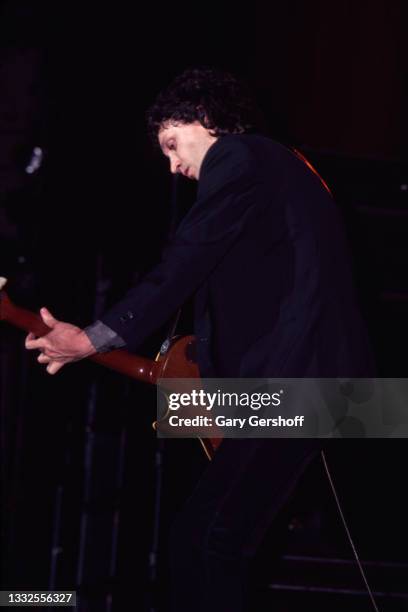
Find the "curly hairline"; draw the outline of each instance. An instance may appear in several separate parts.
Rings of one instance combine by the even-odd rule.
[[[197,121],[217,137],[229,134],[238,134],[253,131],[256,127],[258,111],[245,86],[236,79],[231,74],[211,69],[193,69],[186,71],[180,75],[162,92],[158,96],[155,102],[147,112],[148,131],[153,141],[157,141],[158,131],[167,124],[189,124]]]

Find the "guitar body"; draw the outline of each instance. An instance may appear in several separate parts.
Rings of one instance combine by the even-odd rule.
[[[95,362],[140,381],[155,385],[160,380],[168,380],[166,387],[171,388],[171,379],[195,379],[195,385],[186,383],[183,387],[183,392],[187,392],[197,385],[200,375],[197,361],[196,340],[194,336],[184,336],[165,341],[158,356],[155,361],[138,356],[121,349],[95,355],[89,358]],[[28,332],[32,332],[38,337],[46,335],[50,330],[44,323],[39,315],[17,306],[10,300],[3,288],[7,280],[0,278],[0,319]],[[212,458],[222,440],[221,432],[217,431],[215,437],[199,439],[208,458]],[[166,414],[164,418],[154,423],[155,429],[160,429],[161,420],[165,421]]]
[[[186,336],[182,337],[175,337],[170,341],[166,341],[163,345],[157,359],[157,363],[159,367],[157,379],[167,379],[168,384],[161,384],[170,390],[188,392],[197,387],[197,382],[200,378],[200,374],[197,361],[197,350],[196,346],[197,342],[195,336]],[[219,429],[214,437],[204,438],[199,439],[207,456],[211,461],[222,440],[222,435]],[[192,379],[192,383],[190,386],[188,381],[184,381],[182,390],[178,382],[177,389],[172,387],[171,379]],[[157,430],[161,428],[161,423],[166,424],[169,412],[168,410],[162,419],[153,423],[153,427]],[[195,383],[193,386],[193,379]]]

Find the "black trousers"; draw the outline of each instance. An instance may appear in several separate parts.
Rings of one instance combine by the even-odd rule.
[[[298,480],[312,460],[316,458],[322,445],[321,440],[309,439],[225,439],[208,467],[189,500],[173,524],[170,540],[170,555],[172,598],[172,612],[243,612],[245,608],[245,591],[248,566],[267,530],[294,490]]]

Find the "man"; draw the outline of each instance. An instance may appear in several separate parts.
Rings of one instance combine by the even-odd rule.
[[[46,365],[48,373],[54,374],[65,364],[102,351],[125,346],[134,349],[194,294],[195,300],[194,330],[197,337],[199,366],[202,377],[312,377],[365,376],[371,372],[370,353],[354,297],[346,247],[338,211],[324,183],[300,156],[256,132],[256,112],[243,87],[230,75],[208,69],[185,71],[158,98],[148,114],[149,127],[169,160],[171,172],[199,181],[197,199],[165,251],[161,262],[136,285],[125,297],[86,330],[55,320],[46,308],[41,310],[42,319],[53,330],[43,338],[27,337],[26,347],[41,350],[38,361]],[[320,445],[313,439],[225,440],[173,527],[171,546],[173,606],[177,612],[210,609],[214,612],[239,612],[244,609],[245,570],[266,530],[291,493],[299,476],[317,453]]]

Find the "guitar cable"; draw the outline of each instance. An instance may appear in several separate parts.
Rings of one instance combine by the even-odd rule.
[[[354,542],[349,528],[340,502],[329,468],[324,450],[321,450],[321,456],[323,464],[340,516],[342,522],[350,545],[361,575],[375,612],[380,612],[370,586],[364,569],[360,560],[358,552]]]

